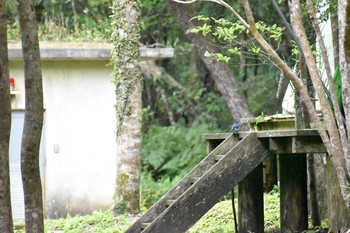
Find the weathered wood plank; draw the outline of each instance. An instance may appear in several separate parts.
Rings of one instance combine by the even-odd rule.
[[[269,152],[260,141],[256,138],[254,134],[250,134],[242,140],[231,150],[227,153],[228,154],[212,167],[192,186],[177,199],[177,201],[168,208],[143,231],[145,233],[150,232],[154,233],[175,232],[184,232],[188,229],[216,203],[219,199],[230,191],[232,187],[236,185],[254,169],[260,164]]]
[[[318,153],[325,153],[327,152],[325,147],[320,137],[318,136],[290,136],[288,137],[273,137],[269,138],[269,147],[271,151],[277,154],[297,154]]]
[[[327,153],[327,151],[320,137],[308,136],[303,136],[301,137],[293,137],[292,140],[292,153],[306,153],[304,154],[311,153]]]
[[[233,148],[239,141],[238,137],[229,133],[229,136],[216,148],[209,154],[187,175],[176,185],[170,190],[161,198],[139,219],[125,232],[128,233],[132,233],[141,232],[141,224],[144,223],[151,222],[159,215],[168,207],[167,202],[169,200],[176,200],[185,190],[189,188],[194,181],[194,179],[199,178],[217,162],[214,156],[225,154]]]
[[[278,154],[291,153],[292,149],[292,138],[290,137],[283,137],[281,138],[269,138],[269,148],[271,152]]]
[[[305,154],[301,155],[284,155],[279,157],[280,167],[280,210],[281,228],[281,232],[301,232],[308,229],[308,222],[307,199],[307,183],[306,160],[306,155]]]

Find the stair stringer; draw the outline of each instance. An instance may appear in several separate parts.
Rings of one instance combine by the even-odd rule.
[[[141,226],[142,223],[150,223],[155,219],[163,212],[168,208],[167,203],[168,200],[176,200],[184,191],[190,187],[190,180],[196,177],[200,177],[216,163],[215,158],[216,155],[224,155],[234,147],[240,140],[237,134],[231,134],[211,152],[195,167],[182,179],[172,188],[166,193],[145,213],[124,233],[136,233],[142,231]]]
[[[148,226],[141,232],[146,233],[180,233],[185,232],[195,223],[208,211],[225,195],[236,185],[255,168],[260,164],[269,153],[269,151],[258,138],[257,139],[254,133],[250,133],[235,146],[219,161],[213,166],[195,183],[190,187],[171,205],[162,213]]]

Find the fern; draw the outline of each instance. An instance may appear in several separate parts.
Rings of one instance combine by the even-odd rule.
[[[155,180],[166,178],[172,179],[177,176],[186,174],[191,169],[205,156],[206,145],[200,136],[204,133],[208,133],[213,132],[214,128],[208,125],[193,124],[191,127],[186,127],[181,124],[177,124],[175,125],[166,127],[156,126],[152,126],[144,137],[141,155],[142,158],[143,172],[151,173]]]

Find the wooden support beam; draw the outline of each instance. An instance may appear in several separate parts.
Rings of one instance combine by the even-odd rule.
[[[277,154],[296,154],[319,153],[326,153],[326,149],[320,137],[318,136],[293,136],[289,137],[270,137],[269,140],[269,147],[271,151]]]
[[[281,228],[281,232],[301,232],[308,229],[308,222],[307,199],[307,188],[306,155],[304,154],[294,155],[290,154],[288,155],[284,155],[279,157],[280,170],[280,210]]]
[[[125,232],[128,233],[134,233],[141,232],[142,227],[142,223],[150,223],[165,211],[168,207],[168,201],[177,199],[190,187],[195,187],[194,183],[196,183],[204,173],[208,171],[213,165],[219,163],[216,159],[217,155],[227,154],[240,140],[234,135],[228,134],[228,137],[216,148],[212,151],[192,170],[181,180],[162,197],[143,215]]]
[[[320,137],[306,136],[302,136],[300,137],[292,137],[292,153],[297,153],[295,154],[302,153],[325,153],[327,152],[325,147]]]
[[[250,134],[242,140],[226,154],[226,156],[219,161],[212,167],[193,185],[189,188],[170,206],[153,221],[147,228],[143,230],[143,233],[184,232],[190,227],[217,202],[220,198],[226,194],[245,177],[260,164],[269,152],[261,142],[256,138],[254,134]],[[137,232],[129,229],[128,232]]]
[[[238,186],[238,233],[255,232],[264,232],[264,223],[263,190],[263,173],[262,164],[261,164],[252,171],[252,172],[241,181]]]

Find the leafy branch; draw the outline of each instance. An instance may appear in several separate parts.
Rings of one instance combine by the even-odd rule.
[[[205,54],[206,57],[214,57],[218,61],[223,61],[227,63],[230,59],[232,55],[241,55],[241,49],[238,45],[245,47],[248,47],[248,51],[255,55],[259,55],[262,60],[269,59],[269,58],[265,52],[263,52],[262,48],[254,43],[254,40],[242,41],[238,39],[244,34],[249,38],[253,37],[252,36],[247,28],[239,21],[231,21],[223,18],[217,19],[213,17],[207,17],[203,15],[200,15],[192,18],[204,23],[188,30],[187,29],[187,33],[201,33],[204,37],[210,35],[226,47],[228,48],[225,55],[221,53],[212,53],[208,51]],[[280,43],[284,29],[274,24],[270,26],[263,22],[259,21],[254,25],[265,38],[269,38],[278,43]]]

